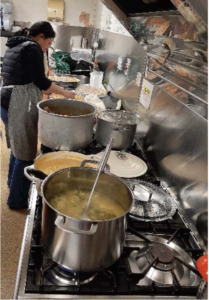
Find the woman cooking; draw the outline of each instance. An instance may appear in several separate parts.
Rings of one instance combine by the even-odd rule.
[[[55,37],[55,33],[50,23],[44,21],[35,23],[29,30],[25,29],[17,33],[13,37],[8,40],[7,45],[8,49],[5,54],[2,68],[3,86],[1,92],[1,117],[5,125],[7,137],[7,142],[11,147],[11,151],[7,185],[10,189],[10,191],[7,203],[10,208],[19,209],[28,207],[28,193],[30,185],[30,181],[24,176],[24,168],[32,163],[36,156],[37,152],[37,142],[38,136],[37,132],[38,116],[37,104],[42,98],[42,91],[46,94],[54,93],[63,95],[66,98],[74,98],[74,93],[63,89],[50,81],[45,75],[43,55],[50,47]]]

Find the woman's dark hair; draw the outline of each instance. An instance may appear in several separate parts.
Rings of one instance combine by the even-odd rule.
[[[29,30],[28,28],[25,28],[20,30],[16,32],[15,32],[13,36],[28,36]]]
[[[37,22],[32,25],[29,30],[29,36],[34,37],[35,37],[40,34],[44,34],[44,37],[45,39],[50,38],[55,38],[56,33],[55,32],[53,29],[52,25],[49,22],[43,21],[39,22]]]
[[[50,23],[45,21],[40,21],[42,22],[37,22],[32,25],[29,29],[27,28],[25,28],[15,33],[14,36],[26,36],[35,37],[39,35],[40,34],[44,34],[44,37],[45,39],[50,38],[55,38],[56,34],[52,27]]]

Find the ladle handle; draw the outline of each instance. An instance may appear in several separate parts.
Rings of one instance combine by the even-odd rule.
[[[115,139],[111,138],[109,143],[106,148],[104,154],[100,163],[97,176],[92,189],[86,206],[83,213],[83,216],[85,216],[89,206],[95,189],[100,176],[104,169],[108,160],[112,147],[114,140]]]
[[[102,174],[100,173],[104,171],[106,165],[111,151],[114,140],[112,137],[111,139],[105,150],[104,154],[102,158],[101,162],[99,166],[98,179],[100,174]],[[95,182],[96,184],[96,181]]]

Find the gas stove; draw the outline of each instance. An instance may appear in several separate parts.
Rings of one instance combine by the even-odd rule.
[[[128,215],[127,222],[127,233],[123,252],[119,260],[110,267],[106,269],[93,273],[78,273],[67,269],[53,261],[45,252],[41,240],[42,204],[42,198],[37,195],[36,188],[32,183],[29,200],[29,213],[27,217],[20,258],[14,295],[14,299],[149,299],[153,298],[162,299],[178,299],[176,298],[191,299],[200,298],[200,290],[204,284],[195,266],[195,261],[205,253],[200,244],[188,225],[185,218],[178,208],[172,219],[160,222],[144,222],[132,219]],[[147,160],[141,148],[136,143],[127,151],[145,160],[148,166],[148,172],[138,179],[150,182],[162,188],[160,180],[156,176],[154,171]],[[102,150],[101,146],[93,142],[89,147],[81,152],[85,154],[96,154]],[[42,151],[46,153],[53,150],[42,146]]]

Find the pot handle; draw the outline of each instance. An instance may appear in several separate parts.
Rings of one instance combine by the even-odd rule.
[[[98,165],[100,164],[100,161],[94,160],[84,160],[84,162],[83,160],[80,166],[80,167],[84,167],[86,163],[92,163]],[[110,172],[110,167],[107,163],[104,169],[105,172],[108,173]],[[94,158],[94,156],[90,156],[93,158]],[[99,158],[98,158],[98,159],[102,160]]]
[[[35,177],[30,175],[30,173],[34,171],[35,169],[34,170],[34,165],[30,165],[32,166],[28,166],[24,168],[24,174],[29,180],[33,182],[39,181],[41,180]]]
[[[95,234],[95,233],[97,230],[98,224],[96,223],[92,223],[90,229],[91,230],[83,230],[72,228],[66,228],[63,226],[65,222],[65,217],[61,216],[58,216],[55,221],[54,224],[60,229],[66,232],[70,232],[75,234],[86,235],[91,235]]]
[[[39,182],[44,180],[47,176],[46,174],[41,171],[37,170],[34,169],[34,165],[30,165],[32,166],[28,166],[24,168],[24,174],[27,178],[33,182]]]

